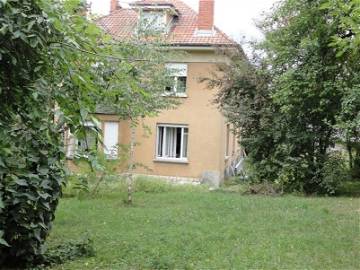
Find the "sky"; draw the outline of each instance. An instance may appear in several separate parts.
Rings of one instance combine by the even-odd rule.
[[[255,21],[260,19],[264,12],[268,12],[271,8],[278,0],[215,0],[215,24],[223,31],[235,40],[240,42],[254,40],[258,40],[262,38],[261,34],[257,29],[255,25]],[[110,8],[110,0],[90,0],[93,13],[104,15],[108,13]],[[198,4],[199,0],[182,0],[197,11],[198,9]],[[120,0],[121,5],[132,2],[132,0]]]

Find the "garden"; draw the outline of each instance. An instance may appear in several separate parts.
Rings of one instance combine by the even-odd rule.
[[[214,100],[234,128],[239,143],[247,155],[245,171],[216,191],[204,186],[180,186],[152,179],[135,177],[134,172],[138,165],[134,159],[136,143],[135,130],[145,118],[157,115],[164,110],[177,108],[178,103],[173,96],[164,97],[164,89],[174,81],[166,70],[166,63],[176,55],[152,32],[138,30],[133,40],[120,42],[97,26],[96,19],[87,16],[87,3],[83,0],[0,0],[0,269],[227,269],[231,268],[274,269],[359,269],[360,245],[360,186],[360,4],[358,0],[281,0],[258,25],[265,39],[250,46],[254,52],[246,56],[241,46],[220,52],[232,60],[218,66],[220,78],[198,78],[217,90]],[[91,121],[90,131],[101,144],[102,138],[98,120],[93,116],[98,108],[106,106],[120,119],[130,123],[131,142],[121,147],[123,171],[119,174],[96,149],[88,146],[89,127],[85,124]],[[84,142],[87,146],[74,157],[74,161],[86,164],[86,173],[68,172],[65,139],[67,133]]]
[[[90,255],[56,266],[51,269],[235,269],[358,269],[360,252],[360,234],[359,227],[360,197],[309,197],[290,195],[281,196],[247,195],[248,185],[230,184],[217,191],[209,191],[205,186],[175,186],[171,184],[146,178],[136,179],[134,201],[130,207],[126,202],[126,184],[120,181],[104,186],[96,197],[70,195],[61,200],[52,232],[48,241],[49,249],[73,241],[80,242],[90,238],[93,251]]]

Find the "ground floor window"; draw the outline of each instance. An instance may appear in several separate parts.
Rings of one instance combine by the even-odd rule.
[[[188,139],[189,129],[187,126],[167,125],[157,125],[157,151],[156,155],[158,159],[167,159],[180,160],[187,161],[188,155]]]
[[[90,151],[96,151],[98,148],[98,141],[97,128],[94,123],[90,122],[84,122],[83,132],[79,132],[76,136],[69,132],[68,134],[66,147],[67,149],[66,154],[67,158],[71,159],[75,157],[87,156]]]
[[[96,151],[98,148],[98,137],[96,129],[94,124],[90,122],[86,122],[84,126],[84,134],[81,134],[81,139],[77,139],[77,149],[76,149],[79,154],[81,154],[85,155],[91,151]]]
[[[100,127],[96,127],[94,123],[90,122],[86,122],[84,125],[84,133],[79,134],[75,135],[69,133],[67,141],[67,154],[66,152],[67,158],[73,159],[74,157],[87,156],[90,151],[97,151],[99,148],[99,143],[98,134]],[[112,159],[117,159],[118,155],[119,122],[103,122],[103,140],[101,140],[103,150],[107,158]]]

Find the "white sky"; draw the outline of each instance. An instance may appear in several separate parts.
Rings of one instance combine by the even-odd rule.
[[[256,29],[255,20],[260,18],[264,12],[268,12],[274,3],[279,0],[215,0],[216,5],[215,18],[215,23],[218,27],[237,41],[246,40],[261,39],[261,33]],[[89,0],[92,4],[93,13],[100,14],[106,14],[109,12],[110,4],[110,0]],[[199,0],[182,0],[197,11],[198,9],[198,4]],[[133,2],[133,0],[120,0],[120,3],[128,3]]]

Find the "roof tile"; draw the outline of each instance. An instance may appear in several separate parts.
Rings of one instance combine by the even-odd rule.
[[[172,4],[179,13],[179,18],[175,22],[167,37],[168,42],[173,45],[213,46],[220,45],[234,45],[237,43],[230,38],[216,27],[214,30],[214,35],[208,36],[204,36],[196,35],[197,28],[198,14],[190,7],[180,0],[141,0],[134,3],[143,4]],[[129,9],[121,8],[104,17],[100,18],[97,22],[99,26],[114,37],[121,40],[128,39],[132,36],[137,25],[138,17],[137,11],[133,9]]]

